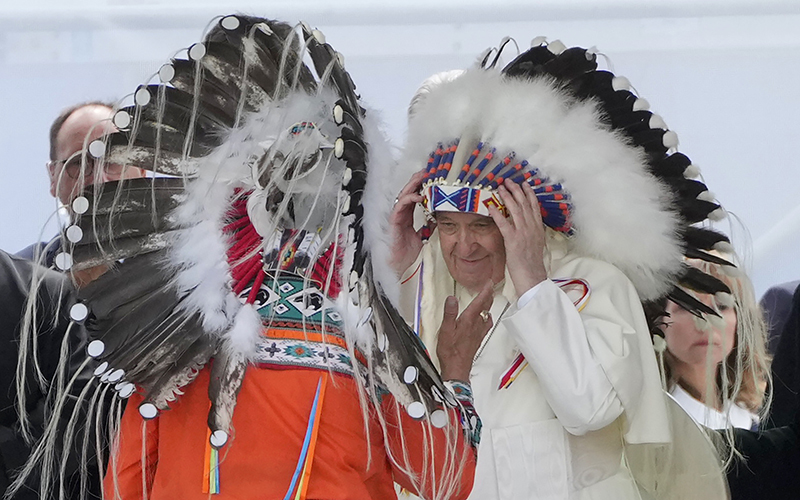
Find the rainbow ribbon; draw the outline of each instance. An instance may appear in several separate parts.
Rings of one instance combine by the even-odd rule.
[[[308,424],[303,444],[297,466],[292,479],[291,484],[283,500],[291,500],[292,496],[292,492],[297,490],[293,500],[305,500],[306,496],[319,428],[320,417],[325,390],[327,383],[327,373],[323,373],[319,380],[311,410]]]
[[[210,440],[211,432],[209,428],[207,435],[204,462],[203,485],[202,492],[215,495],[220,493],[219,451],[210,445]]]
[[[553,279],[552,281],[558,285],[563,290],[572,287],[579,287],[581,290],[581,296],[573,300],[573,303],[579,312],[583,310],[591,295],[591,289],[589,285],[585,280],[579,279]],[[528,363],[520,352],[512,363],[510,367],[501,378],[498,390],[507,389],[516,379],[519,375],[528,365]]]

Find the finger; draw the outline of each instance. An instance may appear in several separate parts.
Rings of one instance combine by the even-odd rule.
[[[492,328],[493,324],[493,319],[491,316],[485,321],[479,320],[481,326],[482,325],[479,329],[475,329],[471,330],[472,334],[471,339],[474,344],[474,351],[476,351],[472,353],[473,358],[475,353],[479,347],[481,342],[488,333]]]
[[[511,228],[511,224],[509,220],[505,217],[499,209],[493,205],[489,205],[488,209],[490,217],[491,217],[501,233],[501,235],[505,238],[508,232]]]
[[[477,329],[467,329],[475,335],[478,342],[484,338],[493,325],[493,319],[489,311],[493,301],[493,287],[490,281],[464,310],[458,320],[462,324],[478,325]]]
[[[498,190],[501,200],[511,216],[512,222],[519,220],[522,220],[521,208],[510,189],[504,184],[500,186]]]
[[[486,283],[480,293],[476,296],[475,301],[485,309],[489,309],[492,305],[494,294],[494,283],[490,281]]]
[[[538,200],[536,205],[533,205],[530,198],[526,192],[531,191],[526,187],[527,183],[524,185],[514,183],[510,183],[506,188],[510,191],[519,207],[519,217],[527,223],[531,223],[535,220],[533,216],[534,207],[538,207]]]
[[[460,318],[467,316],[471,319],[483,320],[480,316],[480,311],[488,311],[491,307],[493,300],[493,283],[490,281],[485,285],[481,291],[469,304],[462,313]]]
[[[528,188],[524,189],[526,193],[529,198],[532,210],[532,222],[538,226],[543,224],[541,211],[541,207],[537,196],[532,185],[528,185]]]
[[[455,325],[458,314],[458,301],[456,297],[452,296],[448,296],[445,301],[443,315],[442,323],[441,325],[442,329],[448,328],[453,329]]]
[[[523,206],[526,204],[527,200],[520,184],[513,182],[509,182],[502,185],[511,193],[514,198],[515,202],[521,206]]]
[[[403,188],[398,195],[398,199],[405,195],[410,193],[419,191],[421,187],[423,180],[426,174],[426,170],[422,169],[424,170],[419,171],[412,175],[407,184]]]
[[[423,201],[423,197],[416,193],[410,193],[398,199],[393,208],[390,216],[393,224],[397,224],[408,225],[413,223],[413,213],[415,206]]]
[[[484,340],[483,339],[488,333],[491,329],[494,323],[493,322],[493,318],[490,316],[488,320],[484,323],[484,327],[480,332],[480,340]]]
[[[410,208],[423,201],[423,197],[420,193],[411,192],[403,195],[397,198],[394,208],[397,211]]]

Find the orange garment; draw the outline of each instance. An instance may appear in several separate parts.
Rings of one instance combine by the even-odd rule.
[[[283,499],[287,493],[300,453],[316,388],[321,376],[330,376],[322,405],[320,425],[306,498],[310,500],[359,500],[395,498],[393,480],[410,490],[415,491],[408,477],[391,464],[384,446],[384,437],[376,418],[370,418],[368,444],[354,381],[349,377],[311,369],[260,369],[251,365],[246,374],[234,413],[230,440],[220,451],[220,493],[211,497],[221,499]],[[204,456],[208,439],[207,419],[209,404],[207,393],[210,371],[207,366],[168,411],[145,423],[137,411],[142,398],[136,394],[130,398],[121,422],[119,455],[110,462],[104,483],[106,499],[114,499],[115,479],[122,500],[138,500],[143,498],[142,462],[146,464],[147,498],[153,500],[175,500],[209,499],[209,493],[203,493]],[[411,419],[402,411],[400,417],[403,433],[389,421],[389,445],[398,457],[400,440],[404,439],[414,471],[422,471],[424,432],[423,425]],[[474,456],[461,431],[457,428],[457,456],[465,459],[456,498],[466,498],[471,489],[475,464]],[[441,460],[445,437],[442,430],[435,429],[433,457]],[[142,443],[143,425],[147,436],[143,455]],[[457,413],[450,413],[451,422],[457,422]],[[437,478],[443,464],[436,463]],[[372,460],[368,465],[368,445]],[[383,405],[392,402],[389,395]],[[386,415],[397,415],[392,409]]]

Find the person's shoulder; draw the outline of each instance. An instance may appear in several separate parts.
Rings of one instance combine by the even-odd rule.
[[[779,300],[783,299],[788,300],[794,295],[800,284],[800,280],[783,283],[769,287],[764,293],[761,300],[762,306],[766,302],[772,300]]]
[[[21,257],[16,254],[12,254],[0,249],[0,275],[3,289],[8,289],[11,282],[20,282],[24,276],[29,276],[34,267],[33,263],[28,259]]]
[[[46,289],[52,293],[60,293],[67,281],[66,276],[61,273],[41,266],[30,260],[15,254],[11,254],[0,249],[0,287],[8,294],[14,289],[17,293],[27,295],[33,276],[38,273],[41,278],[41,282]]]
[[[36,242],[20,250],[13,255],[16,257],[25,259],[29,260],[33,260],[36,254],[42,251],[46,244],[45,242]]]
[[[605,284],[610,285],[614,284],[633,289],[633,285],[630,279],[618,268],[612,264],[602,260],[589,256],[585,256],[573,254],[569,254],[553,264],[549,278],[554,279],[581,279],[586,281],[591,284]]]
[[[38,262],[47,267],[51,267],[56,254],[61,250],[61,235],[57,235],[49,241],[42,241],[34,243],[13,254],[16,257],[32,261],[36,261],[43,252],[45,253],[43,262]]]

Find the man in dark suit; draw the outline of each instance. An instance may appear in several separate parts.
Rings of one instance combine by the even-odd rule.
[[[116,130],[112,122],[112,105],[98,101],[92,101],[71,106],[60,113],[51,125],[49,137],[50,147],[47,171],[50,182],[50,194],[55,197],[70,211],[72,202],[86,186],[123,179],[144,177],[142,169],[107,163],[101,169],[95,169],[95,161],[91,154],[81,155],[91,142],[107,134]],[[50,241],[35,243],[18,252],[18,256],[32,260],[37,258],[40,253],[45,253],[39,263],[51,268],[57,255],[63,247],[60,234]],[[83,271],[84,276],[76,276],[78,283],[91,281],[95,276]]]

